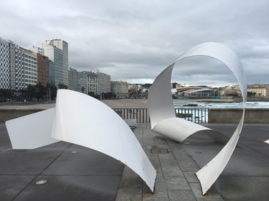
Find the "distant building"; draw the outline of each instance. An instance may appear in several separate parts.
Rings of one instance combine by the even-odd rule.
[[[269,88],[265,87],[249,87],[248,89],[247,87],[247,92],[257,93],[254,95],[256,96],[269,96]]]
[[[209,88],[202,88],[204,89],[200,89],[191,91],[188,93],[189,99],[210,99],[215,96],[216,92],[217,91]]]
[[[33,52],[20,47],[20,49],[24,52],[24,56],[25,76],[25,87],[27,87],[29,85],[36,85],[38,81],[38,70],[37,61],[37,57],[36,53]]]
[[[117,98],[127,98],[128,96],[128,83],[125,81],[121,81],[122,80],[118,81],[111,81],[111,92],[116,95]]]
[[[43,54],[36,53],[37,59],[38,78],[37,82],[43,84],[41,85],[46,86],[49,81],[49,58],[45,56],[41,55]]]
[[[77,70],[70,68],[68,70],[68,89],[76,91],[78,91],[78,74]]]
[[[10,67],[9,50],[9,43],[6,41],[0,38],[0,53],[1,57],[0,62],[0,88],[3,89],[10,89]]]
[[[30,47],[30,51],[40,54],[44,56],[44,49],[39,47],[34,47],[34,45],[31,49]]]
[[[90,72],[86,72],[88,80],[88,93],[91,92],[95,93],[94,94],[94,95],[97,94],[98,82],[97,74],[95,73]]]
[[[98,82],[97,87],[97,94],[99,94],[99,95],[103,93],[111,92],[111,79],[110,75],[107,75],[103,73],[96,71],[91,71],[97,75]]]
[[[55,86],[58,87],[58,84],[63,83],[63,85],[65,81],[64,79],[64,75],[63,75],[65,70],[63,66],[63,51],[60,49],[56,47],[49,43],[48,45],[46,42],[43,42],[44,55],[48,57],[53,63],[54,61],[55,77]],[[68,85],[68,84],[69,83],[65,84]]]
[[[77,87],[78,87],[77,91],[87,94],[88,94],[88,78],[86,72],[79,72],[77,73],[78,77],[78,82]]]
[[[49,59],[49,82],[51,85],[55,85],[55,67],[54,62]]]
[[[54,62],[55,72],[55,84],[58,88],[58,84],[62,83],[68,86],[68,43],[62,40],[58,39],[53,39],[55,40],[46,40],[46,41],[42,43],[42,47],[44,50],[44,55]]]
[[[63,52],[63,81],[64,79],[63,84],[68,85],[68,69],[69,63],[68,59],[69,61],[68,52],[68,43],[66,41],[59,39],[52,39],[54,40],[46,41],[45,42],[45,43],[54,45],[56,47],[62,50]]]

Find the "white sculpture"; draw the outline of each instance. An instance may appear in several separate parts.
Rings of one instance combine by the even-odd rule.
[[[122,118],[106,105],[99,101],[87,95],[77,92],[69,90],[58,90],[57,95],[57,99],[55,108],[22,117],[12,120],[6,122],[8,133],[10,137],[13,149],[33,149],[54,143],[58,141],[64,141],[90,148],[110,156],[128,166],[142,178],[153,193],[157,173],[144,151],[139,142],[129,127]]]
[[[196,174],[201,183],[203,194],[207,192],[217,179],[227,164],[235,148],[242,129],[244,119],[247,87],[244,71],[239,59],[233,51],[224,45],[217,43],[209,42],[194,47],[180,56],[177,60],[170,65],[162,72],[158,76],[151,87],[148,98],[148,108],[151,120],[151,130],[168,137],[176,141],[181,142],[191,135],[199,131],[205,131],[206,134],[217,142],[228,142],[215,158],[214,158],[205,166],[199,171]],[[212,130],[206,127],[178,118],[176,118],[171,94],[171,74],[175,63],[185,58],[191,57],[194,56],[209,56],[218,59],[229,67],[236,77],[241,87],[243,96],[243,113],[240,121],[231,139],[228,141],[227,137],[217,132],[209,132]]]

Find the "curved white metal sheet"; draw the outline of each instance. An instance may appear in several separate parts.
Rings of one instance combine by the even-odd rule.
[[[214,158],[204,167],[199,171],[196,174],[201,183],[203,194],[205,194],[213,184],[226,166],[235,148],[242,129],[244,119],[247,87],[244,71],[242,66],[236,54],[229,48],[219,43],[209,42],[194,47],[183,54],[174,62],[165,69],[155,80],[150,90],[148,100],[148,107],[151,120],[151,126],[152,130],[176,140],[180,142],[187,137],[198,131],[199,127],[193,127],[184,120],[179,121],[175,119],[175,114],[170,90],[171,74],[175,63],[185,58],[196,56],[206,56],[218,59],[229,67],[236,77],[241,87],[243,98],[243,113],[239,124],[232,137],[218,155]],[[206,132],[212,139],[216,138],[219,139],[223,137],[215,137],[212,133]],[[205,127],[200,130],[210,130]],[[185,131],[183,135],[182,128]]]
[[[52,137],[56,139],[68,142],[73,143],[93,149],[108,155],[120,161],[129,167],[141,177],[152,191],[154,191],[154,186],[157,173],[144,151],[139,142],[129,127],[118,114],[117,114],[109,107],[103,103],[91,97],[78,92],[67,90],[58,90],[55,112],[54,122],[52,132]]]
[[[13,149],[33,149],[48,145],[59,141],[51,138],[51,133],[53,124],[54,114],[54,108],[47,110],[18,118],[12,120],[6,121],[6,125]]]
[[[47,110],[5,122],[6,124],[13,148],[16,149],[32,149],[51,144],[60,140],[76,144],[90,148],[110,156],[120,161],[129,167],[141,177],[153,192],[157,173],[134,134],[124,120],[109,107],[103,103],[87,95],[78,92],[67,90],[58,90],[57,95],[56,107],[52,109]]]

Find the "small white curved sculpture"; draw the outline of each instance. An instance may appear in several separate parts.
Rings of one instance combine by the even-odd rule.
[[[170,65],[162,72],[158,75],[151,87],[148,98],[148,106],[151,122],[151,129],[155,132],[161,134],[179,142],[181,142],[191,135],[199,131],[205,131],[206,134],[217,142],[228,142],[215,158],[214,158],[205,166],[199,171],[196,174],[201,183],[203,194],[207,192],[217,179],[227,164],[235,148],[242,129],[244,119],[246,98],[247,88],[245,76],[243,68],[236,54],[230,49],[222,44],[209,42],[194,47],[180,56],[177,60]],[[218,59],[229,67],[236,77],[241,87],[243,96],[243,113],[240,121],[232,137],[229,141],[221,134],[217,132],[213,133],[211,129],[205,127],[179,118],[176,118],[171,93],[171,75],[175,63],[185,58],[191,57],[194,56],[206,56]]]
[[[6,122],[7,129],[10,137],[13,149],[32,149],[54,143],[59,140],[76,144],[96,150],[112,157],[118,160],[128,166],[142,178],[153,193],[157,173],[144,151],[139,142],[129,127],[121,117],[105,104],[87,95],[78,92],[67,90],[58,90],[57,95],[57,99],[55,108],[22,117],[12,120]]]

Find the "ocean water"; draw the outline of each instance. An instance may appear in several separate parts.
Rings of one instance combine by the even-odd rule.
[[[207,102],[174,102],[174,108],[242,108],[243,106],[244,105],[240,102],[222,103],[215,102],[211,103]],[[246,108],[269,108],[269,102],[247,102],[246,104]],[[199,105],[195,107],[184,106],[182,105],[187,105],[190,104],[195,104]]]

